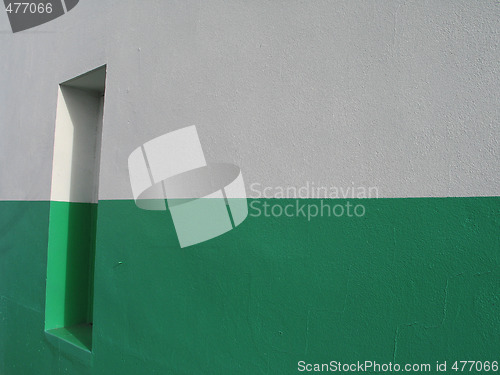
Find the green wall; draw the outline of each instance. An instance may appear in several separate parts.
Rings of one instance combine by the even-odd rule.
[[[92,224],[97,205],[88,203],[50,202],[49,237],[47,263],[47,276],[45,329],[51,329],[92,322],[92,282],[90,277],[94,263],[94,253],[95,233]]]
[[[249,217],[237,228],[216,239],[180,250],[169,213],[140,210],[132,201],[100,201],[98,208],[92,354],[44,332],[49,216],[50,202],[0,201],[0,375],[27,374],[297,374],[297,362],[362,361],[425,363],[461,360],[500,360],[500,197],[482,198],[430,198],[350,200],[353,204],[363,203],[366,208],[365,217],[329,217],[307,219],[303,217]],[[272,205],[295,204],[293,200],[267,200]]]

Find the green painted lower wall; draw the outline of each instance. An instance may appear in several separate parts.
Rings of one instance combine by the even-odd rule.
[[[363,217],[283,217],[250,216],[237,228],[220,237],[192,247],[180,249],[172,222],[167,213],[141,210],[131,201],[100,201],[98,210],[93,323],[92,355],[44,332],[50,202],[0,202],[0,375],[24,374],[297,374],[297,362],[347,362],[371,360],[383,363],[432,363],[439,361],[472,360],[491,361],[500,359],[500,198],[454,198],[349,200],[353,205],[363,204],[366,211]],[[296,204],[295,200],[265,200],[270,206]],[[299,203],[318,204],[313,199]]]
[[[96,213],[97,205],[89,203],[71,203],[54,201],[50,203],[46,291],[45,326],[47,330],[83,324],[92,323],[93,279],[95,248]]]

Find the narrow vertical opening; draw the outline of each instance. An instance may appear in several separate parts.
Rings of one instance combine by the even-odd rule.
[[[106,67],[103,66],[59,85],[55,131],[51,194],[47,267],[45,326],[46,332],[89,351],[92,347],[93,303],[95,254],[95,241],[97,221],[99,172],[102,126],[104,102]]]

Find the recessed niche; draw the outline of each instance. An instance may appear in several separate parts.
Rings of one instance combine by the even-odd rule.
[[[59,85],[55,128],[48,245],[45,321],[45,329],[47,333],[88,351],[92,350],[93,305],[95,252],[95,240],[97,220],[99,171],[106,70],[105,65]]]

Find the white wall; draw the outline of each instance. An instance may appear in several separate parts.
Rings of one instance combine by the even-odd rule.
[[[169,131],[196,123],[208,161],[225,161],[240,165],[247,185],[255,181],[265,186],[302,185],[307,181],[332,186],[378,186],[380,197],[499,195],[500,84],[500,5],[496,0],[371,1],[117,1],[84,0],[65,16],[25,32],[11,34],[6,13],[0,13],[0,199],[49,200],[58,84],[101,65],[108,65],[101,162],[100,199],[128,199],[132,197],[127,168],[128,153],[148,140]]]
[[[97,148],[100,143],[100,136],[102,116],[101,110],[102,99],[98,92],[91,92],[70,87],[59,87],[58,96],[53,156],[51,191],[50,200],[56,201],[71,202],[97,203],[98,199],[99,163],[99,153]]]

